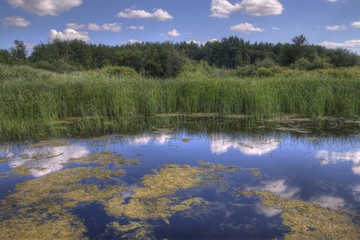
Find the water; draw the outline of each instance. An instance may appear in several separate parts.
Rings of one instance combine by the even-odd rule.
[[[29,238],[38,236],[37,229],[45,229],[51,238],[65,236],[76,238],[81,235],[92,239],[271,239],[297,236],[297,231],[313,217],[306,206],[318,206],[314,211],[319,211],[324,216],[320,223],[310,223],[301,235],[307,234],[314,239],[327,233],[319,227],[332,221],[326,218],[327,214],[335,214],[335,218],[345,217],[349,222],[333,223],[341,228],[343,223],[356,233],[342,236],[349,239],[358,237],[360,206],[360,152],[359,135],[355,132],[342,136],[299,133],[295,135],[285,131],[272,131],[264,133],[240,132],[230,134],[222,132],[192,132],[163,129],[134,135],[114,135],[85,139],[65,139],[40,143],[36,145],[26,142],[3,144],[0,150],[0,198],[4,200],[1,207],[0,239],[24,237]],[[261,196],[263,192],[275,193],[279,203],[283,201],[290,206],[274,206],[266,196]],[[65,172],[70,169],[83,169],[95,169],[90,173]],[[62,232],[52,230],[52,220],[55,226],[63,226]],[[304,209],[299,207],[291,204],[304,204]],[[58,178],[58,173],[67,173]],[[294,199],[302,200],[296,203]]]

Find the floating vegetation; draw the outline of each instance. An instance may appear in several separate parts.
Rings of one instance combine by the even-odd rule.
[[[4,157],[0,157],[0,164],[8,162],[12,159],[10,158]]]
[[[17,167],[11,172],[13,175],[17,175],[26,176],[30,175],[31,168],[29,167]]]
[[[284,199],[273,193],[268,191],[250,191],[241,193],[244,195],[256,195],[261,197],[264,206],[282,210],[282,215],[281,215],[284,225],[290,227],[290,232],[285,235],[285,239],[355,239],[360,239],[360,228],[359,223],[355,223],[349,214],[344,212],[321,207],[315,204],[296,199]]]
[[[119,236],[122,238],[132,240],[136,240],[140,239],[149,240],[154,239],[153,234],[153,226],[144,221],[140,221],[142,222],[131,222],[127,224],[123,225],[122,225],[117,222],[112,222],[112,223],[108,225],[108,230],[109,229],[116,234],[115,235]]]
[[[184,143],[187,143],[191,141],[193,139],[188,138],[184,138],[180,140]]]
[[[126,159],[122,156],[116,155],[116,153],[112,151],[102,151],[104,152],[99,152],[92,154],[93,155],[77,158],[73,158],[69,161],[72,162],[87,164],[96,163],[100,165],[101,166],[106,166],[110,164],[114,164],[117,167],[124,166],[128,166],[132,164],[136,165],[140,164],[138,160],[136,159]]]
[[[15,193],[10,195],[0,204],[0,233],[1,239],[82,239],[86,230],[82,223],[74,216],[69,211],[80,204],[96,202],[103,203],[125,191],[127,187],[123,185],[106,185],[106,181],[99,186],[93,183],[97,179],[103,180],[126,173],[120,166],[132,164],[134,160],[127,161],[121,157],[117,156],[112,152],[101,152],[82,159],[82,163],[92,163],[99,162],[99,166],[95,167],[86,167],[70,168],[59,171],[53,172],[45,176],[27,181],[17,184]],[[12,171],[20,173],[28,171],[28,168],[20,167]],[[109,170],[108,166],[116,161],[115,167]]]
[[[246,170],[251,174],[256,177],[261,177],[262,176],[261,171],[257,168],[250,168]]]
[[[54,147],[69,146],[69,142],[65,140],[61,139],[49,139],[47,140],[43,140],[36,143],[30,144],[26,147],[33,148],[50,147]]]

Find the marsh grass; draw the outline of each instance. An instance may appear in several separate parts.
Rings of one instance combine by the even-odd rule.
[[[114,123],[119,126],[117,130],[121,130],[131,124],[129,118],[142,116],[147,117],[159,114],[171,114],[216,113],[221,116],[230,114],[247,115],[254,119],[260,119],[287,114],[294,114],[301,117],[309,117],[313,119],[324,116],[330,116],[348,118],[358,118],[360,110],[360,77],[353,74],[345,74],[338,76],[336,71],[299,75],[282,75],[265,78],[240,78],[228,76],[224,77],[181,76],[173,79],[148,79],[140,77],[110,77],[97,71],[66,74],[60,75],[26,67],[11,67],[0,65],[0,138],[4,140],[65,135],[74,131],[80,134],[99,134],[99,128],[105,132]]]

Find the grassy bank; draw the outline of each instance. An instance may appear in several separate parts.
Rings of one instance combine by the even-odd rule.
[[[360,75],[355,74],[339,75],[329,72],[318,72],[294,75],[288,74],[265,78],[207,77],[198,76],[194,77],[190,75],[172,79],[158,79],[111,77],[96,72],[76,73],[59,75],[25,67],[14,67],[0,66],[0,139],[7,139],[29,138],[33,135],[50,136],[59,134],[65,128],[67,123],[82,119],[81,123],[77,127],[79,131],[92,131],[95,126],[104,126],[114,121],[125,125],[129,117],[146,116],[153,116],[157,114],[180,113],[200,113],[243,114],[259,119],[287,114],[295,114],[302,117],[309,117],[314,118],[324,116],[352,118],[358,118],[360,113]],[[358,69],[342,70],[346,73],[360,72]]]

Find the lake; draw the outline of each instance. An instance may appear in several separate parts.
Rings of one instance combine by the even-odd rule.
[[[82,238],[97,239],[297,239],[360,239],[360,150],[359,131],[355,129],[332,132],[320,132],[297,130],[282,127],[263,131],[247,131],[197,130],[182,128],[154,129],[134,134],[108,135],[83,139],[71,138],[5,143],[0,144],[0,239],[42,239],[61,238],[78,239]]]

